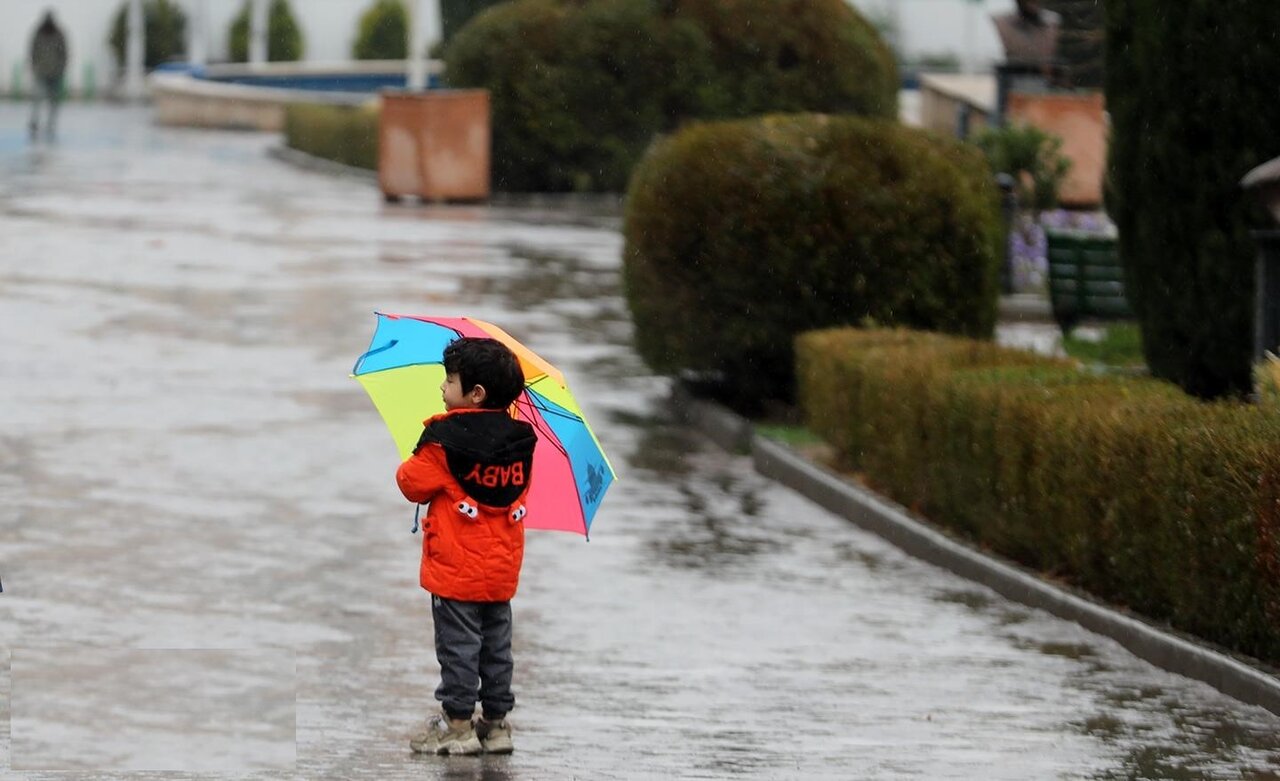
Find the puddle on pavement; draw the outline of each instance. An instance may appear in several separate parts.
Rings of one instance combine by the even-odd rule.
[[[1011,609],[994,594],[970,589],[941,589],[932,595],[936,601],[964,606],[975,614],[988,616],[1015,632],[1005,635],[1014,648],[1075,663],[1066,676],[1067,684],[1090,693],[1097,711],[1067,726],[1118,750],[1118,766],[1094,773],[1089,779],[1167,780],[1280,779],[1280,735],[1274,730],[1271,716],[1255,708],[1245,708],[1257,716],[1256,722],[1243,721],[1235,711],[1224,708],[1183,707],[1178,695],[1163,686],[1131,682],[1133,676],[1149,673],[1129,657],[1124,670],[1103,661],[1107,655],[1090,643],[1042,639],[1034,634],[1016,634],[1018,625],[1032,620],[1039,611]]]
[[[1039,644],[1037,650],[1041,653],[1052,656],[1060,656],[1068,659],[1077,660],[1091,659],[1097,657],[1094,649],[1087,644],[1071,643],[1059,643],[1049,642]]]
[[[708,472],[698,464],[697,453],[712,446],[670,418],[626,412],[613,414],[612,419],[618,423],[638,427],[637,447],[626,457],[627,469],[644,471],[669,484],[680,511],[661,527],[661,535],[647,542],[661,562],[675,568],[713,571],[738,564],[741,560],[783,549],[784,543],[757,521],[762,504],[756,484],[744,484],[734,472],[722,470]]]
[[[935,600],[942,602],[962,605],[976,611],[985,610],[995,601],[993,596],[981,592],[965,590],[943,590],[934,596]]]

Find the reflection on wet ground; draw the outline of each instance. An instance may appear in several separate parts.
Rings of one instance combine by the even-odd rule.
[[[188,770],[194,772],[241,773],[263,770],[292,770],[296,761],[294,655],[278,648],[247,651],[194,651],[81,648],[19,648],[12,651],[12,768],[21,770],[86,771]]]
[[[668,380],[653,376],[635,355],[619,277],[621,238],[607,213],[560,217],[552,206],[387,207],[367,185],[294,170],[267,157],[271,136],[159,130],[138,110],[69,106],[61,144],[32,152],[0,130],[0,328],[6,336],[0,427],[0,559],[2,648],[201,649],[292,655],[296,660],[296,772],[298,779],[794,778],[815,779],[1267,779],[1280,767],[1280,719],[1137,661],[1112,643],[927,566],[756,475],[747,458],[722,452],[674,422]],[[367,342],[373,310],[471,315],[498,322],[562,367],[620,473],[587,543],[569,534],[531,534],[516,612],[517,753],[509,758],[412,757],[404,741],[431,709],[435,673],[428,604],[416,584],[418,540],[391,481],[396,455],[373,410],[345,374]],[[226,668],[227,686],[262,698],[274,692],[259,672]],[[103,693],[132,725],[152,725],[148,706],[108,687]],[[17,703],[57,714],[67,692]],[[19,106],[0,107],[0,127],[21,127]],[[0,769],[0,778],[65,778]],[[233,735],[233,724],[214,724],[214,737]],[[123,770],[101,778],[149,777]]]
[[[1060,642],[1019,633],[1005,636],[1016,647],[1077,662],[1067,682],[1094,695],[1092,713],[1070,723],[1072,727],[1107,744],[1125,749],[1119,767],[1100,769],[1088,777],[1099,779],[1218,779],[1225,778],[1280,779],[1280,737],[1267,717],[1257,722],[1244,717],[1230,700],[1211,708],[1188,698],[1182,687],[1171,687],[1161,674],[1139,677],[1140,667],[1124,656],[1106,653],[1110,641],[1099,638],[1090,642]],[[1007,609],[1005,603],[988,591],[960,590],[940,593],[938,599],[965,605],[976,612],[990,613]],[[1131,663],[1112,667],[1117,660]]]

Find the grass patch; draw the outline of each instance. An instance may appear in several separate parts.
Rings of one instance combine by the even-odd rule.
[[[1124,322],[1108,325],[1099,340],[1082,338],[1074,331],[1063,338],[1063,347],[1069,356],[1088,364],[1099,364],[1112,367],[1135,368],[1145,367],[1145,360],[1142,351],[1141,332],[1137,323]]]
[[[804,426],[769,423],[756,423],[755,428],[757,434],[793,447],[825,444],[824,440]]]

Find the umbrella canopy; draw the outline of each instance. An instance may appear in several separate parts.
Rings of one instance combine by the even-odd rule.
[[[510,410],[513,417],[530,422],[539,437],[533,454],[532,481],[526,501],[527,513],[524,522],[528,528],[570,531],[588,535],[593,517],[615,474],[559,370],[495,325],[471,318],[443,318],[377,313],[377,325],[368,351],[357,360],[351,375],[362,384],[391,432],[402,460],[411,456],[426,419],[445,410],[439,387],[444,380],[443,349],[459,337],[482,337],[500,340],[516,355],[524,374],[525,387]]]

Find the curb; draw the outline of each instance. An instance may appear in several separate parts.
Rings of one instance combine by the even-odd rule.
[[[376,171],[348,165],[323,158],[289,147],[283,144],[279,144],[268,148],[268,156],[300,168],[324,174],[335,175],[358,179],[373,184],[377,184],[378,176]]]
[[[1088,630],[1113,639],[1136,656],[1162,669],[1209,684],[1230,697],[1280,715],[1280,679],[1230,656],[1077,595],[953,539],[911,516],[905,508],[850,482],[835,473],[805,459],[790,448],[755,434],[752,423],[715,404],[694,398],[678,383],[673,393],[677,415],[726,450],[750,454],[756,471],[795,491],[828,510],[885,539],[908,554],[990,588],[1006,598],[1074,622]]]
[[[1044,295],[1023,293],[1021,294],[1004,294],[1000,296],[998,306],[998,314],[1000,322],[1019,322],[1049,324],[1057,325],[1053,315],[1051,304]]]
[[[478,204],[499,209],[518,209],[553,214],[561,223],[578,224],[617,231],[621,230],[624,196],[619,194],[575,193],[520,193],[494,192]],[[302,151],[281,143],[267,148],[268,156],[301,169],[323,174],[357,180],[375,187],[380,183],[378,171],[343,164]]]
[[[619,194],[599,193],[581,193],[495,192],[481,202],[487,205],[502,207],[555,210],[560,209],[592,210],[606,216],[620,220],[624,206],[624,196]],[[352,177],[376,184],[378,180],[378,171],[341,163],[293,148],[284,143],[279,143],[268,148],[267,152],[270,157],[305,169],[327,174]]]

